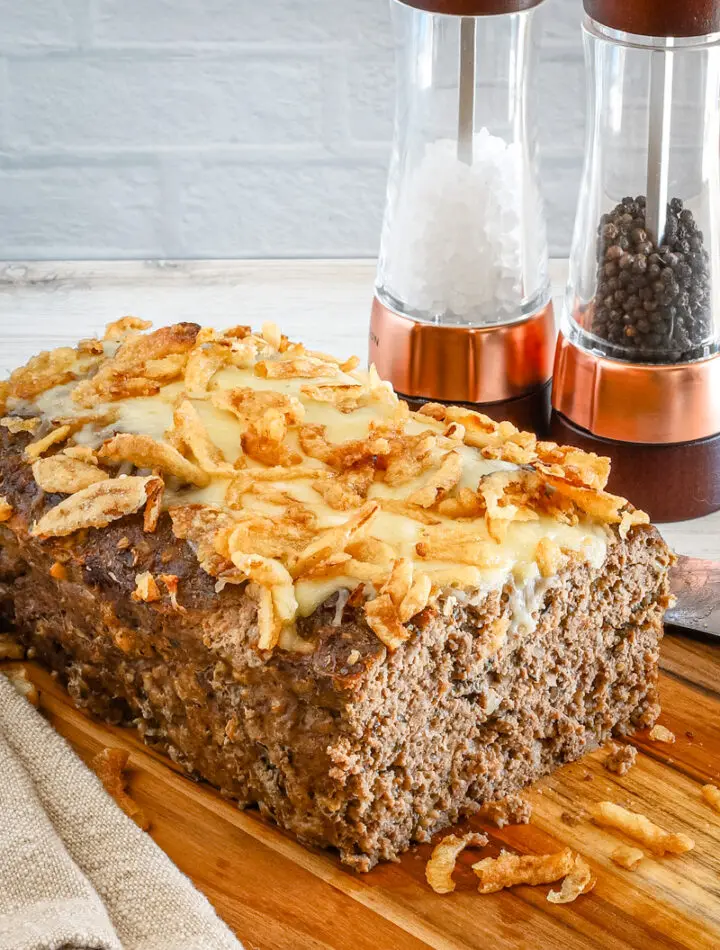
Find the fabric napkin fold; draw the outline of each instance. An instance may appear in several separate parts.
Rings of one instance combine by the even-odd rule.
[[[152,840],[119,810],[93,773],[81,761],[66,742],[14,688],[4,675],[0,675],[0,950],[243,950],[240,944],[204,898]]]

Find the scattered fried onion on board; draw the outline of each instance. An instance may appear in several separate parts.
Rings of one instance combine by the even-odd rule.
[[[619,830],[632,839],[638,841],[658,857],[667,853],[681,854],[693,849],[696,843],[685,834],[668,832],[652,822],[644,815],[630,811],[609,801],[601,801],[590,807],[590,811],[593,821],[599,825]]]
[[[435,893],[442,894],[450,893],[455,890],[456,885],[452,878],[458,855],[468,846],[477,847],[484,847],[489,841],[484,834],[473,832],[460,836],[452,834],[445,837],[435,847],[425,869],[426,880]]]
[[[720,812],[720,790],[716,785],[708,784],[702,787],[702,793],[703,797],[716,811]]]
[[[573,867],[569,874],[565,877],[559,891],[551,890],[548,894],[547,899],[550,903],[561,904],[573,902],[579,895],[589,893],[596,885],[596,879],[589,866],[580,855],[576,855]]]
[[[495,858],[488,857],[473,865],[473,870],[479,879],[478,891],[482,894],[493,893],[518,884],[534,885],[552,883],[570,874],[574,869],[576,856],[571,849],[567,848],[554,854],[538,855],[519,855],[503,851]]]
[[[146,831],[150,826],[150,822],[144,811],[127,793],[124,773],[127,767],[129,755],[126,751],[118,748],[105,748],[96,755],[89,764],[107,791],[126,815],[132,819],[141,829]]]
[[[644,852],[637,848],[626,845],[621,845],[611,853],[611,860],[627,870],[634,871],[645,856]]]
[[[651,729],[649,733],[649,738],[653,741],[671,744],[675,742],[676,738],[675,734],[664,726],[656,723]]]

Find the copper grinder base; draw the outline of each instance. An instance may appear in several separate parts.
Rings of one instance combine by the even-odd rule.
[[[374,297],[370,325],[369,358],[382,378],[390,381],[398,394],[416,406],[431,401],[465,405],[483,412],[496,420],[508,419],[518,426],[545,433],[549,420],[549,390],[555,334],[552,304],[549,303],[525,319],[509,324],[476,327],[433,324],[417,321],[393,311]]]
[[[652,520],[670,522],[703,516],[720,509],[720,355],[692,363],[659,365],[627,363],[607,358],[581,348],[560,334],[557,346],[552,396],[551,439],[611,457],[612,470],[607,490],[628,497],[633,504],[649,513]]]

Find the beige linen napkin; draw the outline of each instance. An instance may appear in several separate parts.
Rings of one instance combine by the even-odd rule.
[[[243,950],[240,944],[216,915],[209,903],[146,834],[119,810],[97,779],[35,709],[0,674],[0,950]]]

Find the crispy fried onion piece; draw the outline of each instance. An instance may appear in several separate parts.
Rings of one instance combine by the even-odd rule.
[[[676,737],[674,733],[661,724],[656,724],[649,730],[649,738],[653,741],[661,742],[671,744],[676,741]]]
[[[464,440],[466,444],[483,449],[493,447],[498,447],[510,442],[518,448],[524,448],[535,444],[535,437],[530,433],[520,432],[511,422],[505,421],[498,423],[481,413],[455,406],[447,406],[443,421],[447,423],[456,422],[464,427]],[[526,461],[524,453],[521,458]]]
[[[550,486],[562,497],[572,502],[575,507],[585,514],[608,524],[620,524],[626,535],[632,524],[644,523],[648,522],[648,516],[643,512],[627,509],[628,503],[626,499],[606,492],[573,485],[565,480],[551,476],[545,476],[546,483]]]
[[[93,449],[85,445],[72,445],[64,448],[62,454],[70,458],[78,460],[87,464],[98,466],[98,460]]]
[[[376,597],[365,604],[364,611],[367,624],[392,653],[410,638],[410,631],[400,622],[396,608],[388,594],[381,593]]]
[[[128,795],[124,774],[127,768],[129,754],[124,750],[117,748],[105,748],[91,760],[90,765],[107,792],[126,815],[130,818],[143,830],[147,831],[150,826],[150,821],[141,807]]]
[[[446,415],[447,407],[442,404],[430,402],[423,405],[414,415],[433,419],[438,422],[444,422]]]
[[[505,562],[505,558],[496,544],[488,541],[480,533],[477,527],[471,524],[466,525],[458,525],[452,530],[448,530],[447,525],[442,524],[438,526],[424,528],[416,545],[416,553],[422,560],[439,560],[471,565],[482,568],[501,567]]]
[[[596,884],[596,879],[587,863],[580,855],[576,855],[572,869],[563,881],[559,891],[551,890],[546,897],[550,903],[560,904],[571,903],[580,895],[590,892]]]
[[[542,473],[562,478],[573,484],[600,490],[604,488],[609,477],[610,463],[608,458],[585,452],[573,447],[559,446],[551,442],[538,442],[532,433],[519,431],[509,422],[498,423],[481,413],[458,407],[429,403],[422,407],[416,415],[430,417],[439,422],[456,423],[464,428],[463,440],[467,444],[480,448],[486,458],[499,459],[520,465],[532,464]]]
[[[157,471],[152,472],[156,477],[156,482],[148,488],[148,499],[144,510],[143,523],[143,528],[145,532],[152,533],[156,530],[162,510],[163,499],[164,495],[164,482]]]
[[[364,610],[367,624],[390,651],[394,651],[409,638],[410,632],[404,625],[427,606],[432,586],[429,576],[421,572],[414,577],[412,560],[400,558],[394,561],[388,579],[381,588],[378,596],[366,603]]]
[[[367,462],[361,462],[340,474],[315,481],[312,487],[323,498],[327,505],[337,510],[351,510],[359,507],[367,500],[367,493],[375,478],[375,468]]]
[[[37,708],[39,705],[39,691],[29,678],[25,668],[16,668],[3,671],[17,693],[22,696],[32,705]]]
[[[43,538],[67,536],[82,528],[103,527],[112,521],[137,512],[146,502],[149,494],[161,480],[153,476],[143,477],[135,476],[102,480],[70,496],[48,511],[31,529],[32,536]]]
[[[337,363],[325,361],[311,356],[303,356],[283,359],[256,362],[254,371],[256,376],[271,379],[306,378],[333,377],[337,375],[339,368]]]
[[[390,441],[390,452],[384,461],[384,481],[390,485],[399,485],[419,476],[429,469],[437,465],[436,451],[438,442],[437,434],[427,431],[414,436],[402,436]]]
[[[535,559],[542,578],[548,578],[557,575],[567,559],[558,542],[548,537],[540,539],[535,550]]]
[[[295,578],[299,577],[328,560],[332,555],[344,552],[347,545],[368,529],[377,515],[380,509],[376,502],[370,501],[344,522],[338,525],[327,528],[319,533],[316,538],[301,551],[292,567],[292,573]]]
[[[296,397],[268,390],[254,390],[249,387],[218,391],[212,394],[212,402],[216,407],[230,412],[238,418],[243,426],[242,447],[248,457],[263,464],[272,466],[297,464],[302,460],[299,455],[288,450],[284,443],[290,425],[298,425],[304,417],[304,407]]]
[[[300,479],[326,478],[326,473],[319,469],[309,469],[299,466],[273,466],[263,469],[256,468],[238,472],[227,488],[224,501],[228,507],[242,509],[244,504],[242,496],[247,493],[260,493],[261,487],[270,482],[282,482]]]
[[[243,578],[252,581],[258,588],[258,650],[272,650],[277,644],[284,626],[294,621],[298,608],[292,576],[280,562],[274,559],[237,551],[232,554],[232,562]]]
[[[401,624],[407,622],[426,607],[431,593],[431,584],[427,575],[422,573],[414,574],[412,561],[402,558],[394,561],[388,580],[381,590],[381,594],[387,594],[395,607]]]
[[[621,845],[614,850],[610,856],[612,861],[627,870],[635,871],[645,856],[643,851],[634,847],[625,845]]]
[[[179,540],[187,540],[194,549],[201,567],[211,576],[216,577],[232,569],[232,564],[228,556],[223,556],[216,551],[215,538],[221,531],[234,527],[236,521],[219,507],[209,505],[191,504],[191,505],[169,507],[173,533]]]
[[[26,418],[14,416],[0,418],[0,426],[8,429],[11,434],[16,434],[20,432],[34,432],[41,420],[35,417],[30,418]]]
[[[149,603],[157,601],[161,599],[160,591],[152,573],[148,571],[145,571],[136,575],[135,580],[136,586],[131,596],[133,600]]]
[[[362,536],[358,539],[350,542],[346,547],[346,552],[352,558],[358,561],[386,566],[393,563],[396,555],[394,548],[389,544],[373,537]]]
[[[461,519],[473,519],[485,516],[486,508],[484,500],[478,493],[467,487],[463,487],[457,490],[455,494],[440,501],[436,509],[439,514],[456,520]]]
[[[72,391],[72,398],[80,406],[92,407],[96,402],[109,401],[130,397],[155,395],[164,384],[178,377],[181,373],[185,363],[185,357],[193,347],[199,328],[197,324],[180,323],[173,326],[161,328],[149,334],[131,334],[124,339],[113,357],[105,361],[94,376],[79,383]],[[183,360],[167,359],[182,354]]]
[[[303,397],[312,401],[331,404],[340,412],[346,414],[377,403],[394,401],[394,394],[385,387],[372,388],[368,385],[357,383],[332,385],[328,384],[316,385],[305,384],[300,387],[300,391]]]
[[[270,466],[278,466],[294,465],[301,462],[301,456],[297,453],[290,450],[283,444],[284,438],[278,439],[260,434],[252,428],[242,435],[241,444],[244,452],[247,457],[262,464]],[[270,410],[267,415],[274,418],[273,422],[278,422],[278,431],[285,430],[285,425],[275,410]]]
[[[385,436],[372,431],[367,439],[349,441],[335,444],[328,441],[325,434],[325,426],[314,424],[308,424],[301,427],[299,433],[301,448],[306,455],[324,462],[331,467],[342,471],[360,463],[368,462],[374,465],[377,458],[390,455],[392,445]]]
[[[569,446],[560,446],[551,442],[538,442],[536,446],[537,469],[542,472],[562,477],[574,484],[583,485],[598,490],[605,489],[610,473],[610,459]]]
[[[0,523],[7,521],[12,517],[13,509],[12,505],[8,501],[6,496],[0,494]]]
[[[102,471],[96,466],[62,454],[58,454],[50,457],[38,459],[32,466],[33,476],[36,482],[45,492],[71,494],[86,488],[93,484],[107,479],[107,473]]]
[[[430,476],[423,487],[411,493],[407,499],[410,504],[414,504],[424,508],[429,508],[445,497],[448,493],[460,480],[462,473],[462,457],[459,452],[453,450],[445,455],[437,471]]]
[[[715,811],[720,812],[720,790],[717,786],[710,784],[706,784],[701,788],[702,795],[705,800]]]
[[[138,468],[158,469],[183,481],[202,487],[209,485],[210,477],[206,472],[180,454],[176,449],[165,443],[158,442],[149,436],[126,433],[119,433],[103,444],[97,453],[99,459],[106,462],[129,462]]]
[[[166,435],[177,449],[191,452],[200,468],[209,474],[218,475],[233,474],[235,470],[231,464],[226,461],[220,449],[213,443],[201,418],[199,413],[188,399],[182,399],[175,407],[173,415],[173,426]]]
[[[237,325],[220,330],[209,327],[203,327],[199,332],[196,339],[197,346],[218,341],[231,341],[235,340],[240,341],[252,335],[252,328],[248,325]]]
[[[350,373],[361,363],[357,356],[352,356],[344,360],[338,358],[332,355],[322,352],[305,348],[303,344],[299,343],[289,343],[284,350],[289,358],[293,358],[296,356],[308,356],[336,366],[343,372]],[[370,379],[370,383],[374,386],[381,383],[374,366],[371,366],[368,375]]]
[[[187,393],[191,397],[201,399],[207,396],[209,386],[213,376],[221,369],[230,363],[232,355],[232,350],[231,346],[216,342],[196,347],[189,355],[185,371],[184,380]]]
[[[72,431],[72,425],[66,424],[55,428],[40,439],[28,444],[24,450],[24,456],[27,461],[32,462],[41,457],[52,446],[64,441],[69,437]]]
[[[630,811],[609,801],[602,801],[591,806],[590,811],[593,821],[599,825],[616,829],[642,844],[655,855],[662,856],[667,853],[681,854],[693,849],[696,843],[684,833],[669,833],[651,821],[644,815]]]
[[[10,634],[1,633],[0,636],[0,660],[22,660],[25,656],[25,649],[23,645]]]
[[[383,511],[411,519],[425,525],[435,526],[442,523],[440,519],[430,512],[419,507],[411,505],[402,499],[396,499],[380,497],[377,500]]]
[[[177,598],[179,586],[179,579],[177,575],[171,574],[159,574],[158,578],[166,587],[171,604],[174,610],[183,613],[187,613],[186,608],[179,604]]]
[[[278,326],[273,321],[267,321],[263,323],[261,330],[261,335],[265,342],[274,349],[279,351],[282,344],[282,335]]]
[[[270,558],[278,558],[288,562],[307,545],[315,534],[314,524],[306,519],[290,504],[284,515],[278,518],[256,514],[245,513],[245,517],[219,531],[214,540],[215,551],[230,560],[234,553],[256,554]]]
[[[47,390],[73,381],[76,377],[75,366],[78,354],[71,347],[61,347],[50,351],[44,351],[33,357],[22,367],[15,370],[7,380],[6,396],[22,400],[31,400]]]
[[[650,519],[646,512],[633,508],[629,508],[621,513],[621,517],[620,524],[618,529],[620,537],[624,540],[633,526],[640,524],[648,524]]]
[[[532,492],[537,490],[538,482],[537,477],[528,472],[500,471],[481,477],[478,486],[478,494],[485,504],[485,520],[489,535],[498,543],[502,543],[506,535],[509,524],[514,521],[522,521],[537,520],[538,515],[532,506]]]
[[[563,878],[573,870],[575,862],[575,856],[571,849],[567,848],[554,854],[538,855],[519,855],[503,851],[495,858],[489,857],[478,862],[471,867],[479,879],[478,891],[482,894],[493,893],[518,884],[534,885],[551,883]]]
[[[135,332],[143,331],[151,328],[152,323],[135,316],[128,315],[106,325],[104,337],[104,341],[115,341],[120,340],[129,334]]]
[[[461,836],[452,834],[445,837],[435,846],[425,869],[426,880],[435,893],[444,894],[453,892],[456,886],[452,876],[459,854],[467,847],[484,847],[489,841],[483,833],[471,832]]]

